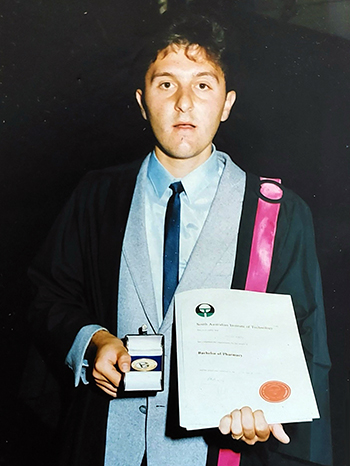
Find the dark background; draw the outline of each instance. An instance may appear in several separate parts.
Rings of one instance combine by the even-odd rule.
[[[30,334],[25,321],[25,313],[31,299],[26,270],[56,216],[76,184],[86,171],[115,164],[145,155],[152,146],[152,137],[134,102],[131,69],[143,32],[151,29],[158,12],[156,1],[80,0],[2,0],[0,8],[0,156],[1,220],[0,245],[1,343],[1,393],[2,425],[0,465],[51,464],[45,457],[54,422],[50,416],[33,410],[30,401],[30,384],[23,374],[31,349]],[[226,18],[240,30],[243,67],[237,82],[238,99],[230,119],[222,127],[216,139],[217,146],[231,155],[236,162],[246,170],[262,175],[280,177],[310,205],[314,218],[318,251],[323,278],[330,351],[333,364],[331,375],[331,405],[335,466],[349,466],[349,343],[349,307],[350,129],[350,43],[344,39],[242,11],[238,2],[222,0],[215,2]],[[211,3],[204,1],[196,2],[202,10]]]

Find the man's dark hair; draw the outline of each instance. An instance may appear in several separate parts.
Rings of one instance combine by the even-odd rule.
[[[149,67],[156,59],[159,53],[164,50],[173,45],[184,46],[186,53],[192,45],[198,45],[203,48],[207,55],[207,57],[220,67],[223,71],[226,78],[229,70],[226,45],[225,40],[225,29],[214,19],[210,17],[198,14],[189,13],[176,17],[166,17],[166,14],[162,15],[158,23],[153,24],[153,29],[156,31],[149,40],[143,38],[144,46],[139,55],[138,64],[139,88],[144,86],[144,78]],[[191,58],[190,54],[187,58]]]

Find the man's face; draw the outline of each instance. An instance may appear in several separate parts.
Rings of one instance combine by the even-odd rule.
[[[221,121],[225,121],[228,117],[235,98],[234,90],[226,94],[225,78],[223,72],[219,66],[207,58],[205,51],[197,45],[190,47],[186,55],[184,46],[172,46],[168,49],[159,53],[156,61],[151,64],[145,76],[145,87],[144,94],[139,88],[136,92],[136,97],[144,118],[149,120],[156,139],[156,155],[161,162],[169,162],[169,158],[180,160],[192,159],[192,169],[204,162],[211,155],[211,144]]]

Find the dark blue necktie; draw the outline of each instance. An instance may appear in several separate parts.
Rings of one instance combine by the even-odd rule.
[[[164,239],[163,270],[163,315],[165,316],[178,283],[179,257],[180,222],[180,213],[181,207],[180,194],[184,189],[181,182],[176,182],[169,185],[173,192],[173,193],[168,202],[165,216]]]

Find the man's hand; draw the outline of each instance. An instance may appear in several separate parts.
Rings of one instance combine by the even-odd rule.
[[[257,442],[263,442],[267,441],[271,433],[278,440],[282,443],[286,444],[290,441],[281,424],[267,424],[263,411],[259,410],[252,412],[251,408],[247,407],[243,407],[241,410],[236,409],[229,414],[223,417],[220,422],[219,429],[221,433],[225,435],[230,433],[232,437],[237,440],[241,440],[250,445],[253,445]]]
[[[96,385],[109,395],[115,398],[117,397],[117,389],[120,383],[122,375],[121,372],[124,373],[129,371],[131,358],[124,346],[122,341],[105,330],[101,330],[94,334],[89,345],[96,346],[96,355],[92,372]],[[119,371],[115,367],[117,364]]]

